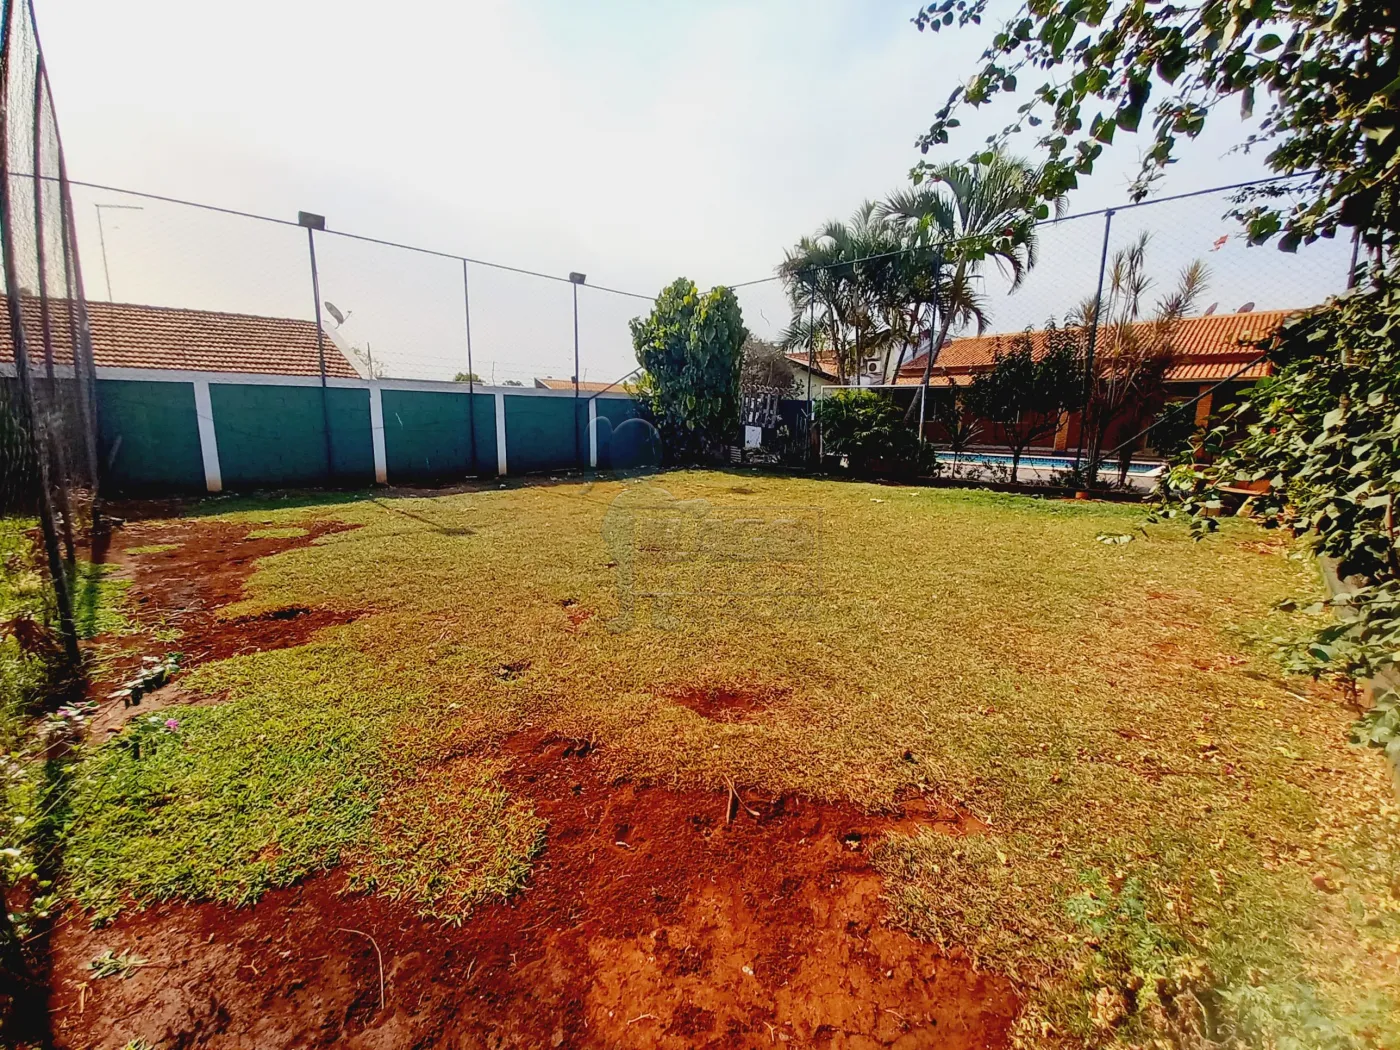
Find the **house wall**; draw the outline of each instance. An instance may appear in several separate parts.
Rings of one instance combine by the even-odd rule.
[[[622,391],[576,400],[572,391],[479,387],[471,394],[463,384],[331,378],[323,391],[319,378],[137,369],[98,368],[100,456],[112,463],[104,482],[112,491],[152,493],[327,484],[352,486],[607,465],[613,429],[637,415],[636,403]]]

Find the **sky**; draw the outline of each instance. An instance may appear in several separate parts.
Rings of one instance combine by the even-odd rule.
[[[920,34],[910,0],[764,0],[759,2],[628,0],[368,4],[249,0],[233,7],[171,0],[34,0],[71,178],[290,219],[301,209],[326,215],[327,227],[556,275],[587,274],[578,302],[581,369],[585,378],[613,380],[635,367],[626,321],[647,309],[647,300],[600,292],[598,285],[651,296],[677,276],[707,287],[768,277],[799,236],[903,185],[920,155],[914,143],[954,85],[971,74],[990,24],[979,32]],[[313,306],[305,231],[80,188],[74,202],[88,297],[154,303],[310,318]],[[466,368],[466,314],[461,263],[317,234],[321,297],[349,315],[342,333],[400,378],[448,378]],[[1294,261],[1240,244],[1220,196],[1119,215],[1112,244],[1150,228],[1162,281],[1196,254],[1212,263],[1220,309],[1312,302],[1342,278],[1346,253],[1320,249]],[[571,285],[471,264],[467,272],[474,371],[497,382],[574,374]],[[990,272],[986,282],[994,330],[1018,330],[1091,294],[1103,228],[1097,216],[1045,230],[1039,270],[1013,297]],[[1171,195],[1266,175],[1262,157],[1232,152],[1243,126],[1224,113],[1180,157],[1156,192]],[[1143,142],[1122,135],[1098,172],[1070,197],[1072,213],[1122,203]],[[789,320],[781,287],[773,283],[740,290],[748,328],[775,337]],[[971,113],[941,159],[962,159],[1003,123],[1004,112]]]

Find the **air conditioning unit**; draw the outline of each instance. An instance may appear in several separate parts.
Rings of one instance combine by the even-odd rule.
[[[866,360],[863,364],[863,371],[865,375],[878,377],[882,375],[882,365],[880,360],[876,358]]]

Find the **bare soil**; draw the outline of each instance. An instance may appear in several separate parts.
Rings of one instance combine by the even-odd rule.
[[[95,931],[74,920],[54,934],[54,1027],[59,1047],[142,1038],[157,1046],[543,1047],[740,1048],[780,1045],[830,1048],[1003,1046],[1017,1003],[1008,984],[884,925],[879,881],[867,854],[882,833],[925,825],[953,835],[970,829],[960,814],[917,798],[895,813],[868,817],[847,807],[791,797],[763,798],[742,792],[735,807],[726,792],[687,791],[604,778],[587,744],[527,731],[504,741],[498,752],[511,760],[507,786],[533,800],[550,827],[527,889],[512,901],[482,908],[460,928],[418,919],[406,906],[345,891],[344,877],[332,872],[242,910],[209,904],[158,906]],[[135,952],[148,962],[128,979],[85,980],[86,962],[107,949]]]
[[[140,629],[134,634],[100,636],[94,641],[106,654],[89,679],[88,697],[100,705],[91,727],[94,734],[115,732],[131,718],[177,703],[192,703],[193,697],[178,690],[178,681],[128,707],[107,695],[138,672],[144,656],[162,657],[178,651],[181,670],[234,655],[301,645],[322,628],[352,621],[363,613],[298,607],[276,610],[253,617],[224,618],[218,610],[242,598],[244,585],[260,558],[311,544],[318,537],[350,527],[338,522],[310,522],[305,536],[251,539],[245,537],[256,525],[177,521],[134,522],[112,534],[104,558],[130,586],[127,593],[128,611]],[[173,551],[127,554],[127,548],[177,544]],[[163,642],[157,635],[178,630],[178,638]]]
[[[718,687],[697,687],[683,690],[667,695],[667,699],[688,708],[706,719],[721,722],[734,722],[747,721],[782,699],[781,691],[774,689],[752,689],[722,686]]]
[[[505,785],[548,820],[546,842],[524,891],[510,901],[483,907],[460,927],[419,918],[407,904],[347,891],[344,873],[333,871],[267,895],[253,908],[171,903],[123,914],[109,927],[93,930],[80,913],[65,915],[49,939],[52,1030],[56,1047],[119,1047],[138,1037],[157,1047],[283,1047],[684,1048],[964,1048],[1004,1046],[1019,1004],[1010,984],[889,926],[870,852],[886,832],[979,833],[978,823],[935,801],[916,795],[885,815],[793,796],[763,797],[739,787],[712,792],[636,782],[607,775],[591,744],[527,729],[499,742],[489,753],[508,759]],[[130,527],[117,538],[121,547],[179,542],[179,550],[120,558],[142,621],[179,627],[184,639],[164,649],[142,634],[132,655],[181,648],[187,665],[254,649],[301,644],[318,628],[350,617],[311,609],[245,622],[220,618],[216,610],[239,597],[256,558],[307,543],[336,526],[313,526],[308,537],[247,541],[247,526],[178,523]],[[673,697],[708,718],[746,718],[775,698],[735,691]],[[133,952],[147,961],[127,978],[92,979],[87,963],[108,949]],[[108,729],[121,724],[105,709]]]

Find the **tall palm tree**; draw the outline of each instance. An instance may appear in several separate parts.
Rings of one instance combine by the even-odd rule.
[[[848,222],[828,221],[812,238],[804,237],[795,248],[788,251],[778,271],[787,284],[794,319],[783,341],[790,350],[824,344],[833,354],[841,384],[858,372],[862,359],[879,354],[890,343],[895,330],[890,321],[895,294],[895,275],[901,244],[897,232],[885,222],[874,202],[865,201]]]
[[[970,164],[948,163],[933,168],[928,183],[889,197],[880,212],[902,232],[908,242],[926,246],[939,258],[939,294],[927,304],[929,341],[919,398],[911,400],[905,416],[907,422],[926,397],[931,371],[946,338],[955,324],[976,323],[981,332],[986,316],[974,289],[974,279],[986,259],[991,258],[1002,272],[1010,277],[1013,291],[1037,261],[1034,207],[1037,200],[1038,171],[1027,161],[995,151],[989,160]],[[1062,196],[1052,202],[1057,215],[1063,213],[1067,200]]]

